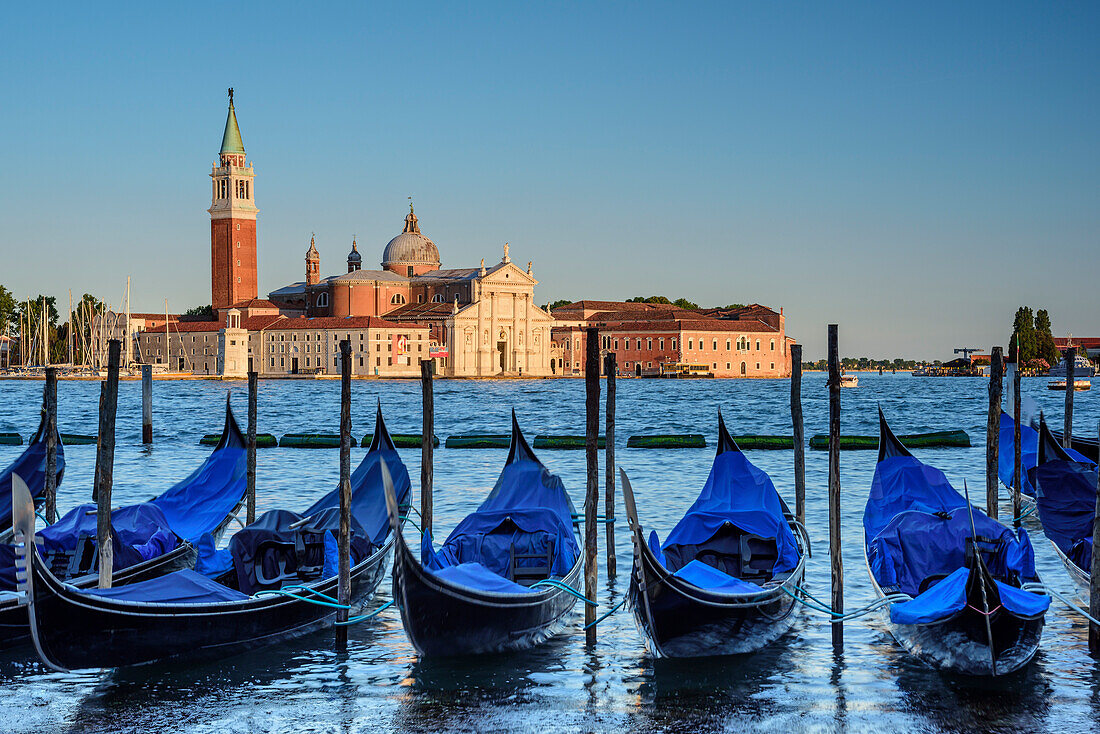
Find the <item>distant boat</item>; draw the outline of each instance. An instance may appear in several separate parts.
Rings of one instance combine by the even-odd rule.
[[[1062,379],[1054,380],[1048,383],[1048,389],[1058,391],[1065,391],[1067,387],[1067,379],[1063,377]],[[1075,377],[1073,388],[1076,391],[1087,391],[1091,389],[1091,382],[1087,379],[1079,379]]]
[[[1096,371],[1094,366],[1089,359],[1077,353],[1074,362],[1074,375],[1075,381],[1082,378],[1088,379],[1094,377]],[[1064,381],[1067,376],[1065,357],[1060,362],[1050,369],[1048,376],[1052,378],[1062,378],[1064,388]]]
[[[849,374],[842,374],[840,378],[840,387],[858,387],[858,376]]]

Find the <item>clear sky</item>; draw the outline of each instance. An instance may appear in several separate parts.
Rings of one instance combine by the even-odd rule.
[[[1015,308],[1022,303],[1050,310],[1056,334],[1100,335],[1100,3],[889,3],[865,3],[418,3],[141,3],[104,9],[98,4],[7,3],[0,13],[0,139],[0,280],[19,296],[92,292],[117,305],[130,274],[133,310],[180,309],[209,302],[209,173],[225,126],[226,88],[233,85],[245,147],[256,168],[261,294],[303,277],[305,249],[315,231],[324,274],[341,272],[354,233],[369,268],[401,225],[412,194],[423,231],[440,246],[445,268],[497,262],[506,240],[516,262],[534,261],[537,301],[661,294],[713,305],[754,301],[786,309],[788,329],[812,358],[823,356],[826,323],[839,322],[842,355],[949,359],[951,347],[1006,344]]]

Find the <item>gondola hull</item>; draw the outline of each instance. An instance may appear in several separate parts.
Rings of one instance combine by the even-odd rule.
[[[196,661],[223,657],[295,638],[334,624],[335,609],[283,596],[255,597],[247,600],[204,604],[173,604],[125,602],[79,594],[58,581],[35,559],[32,633],[40,658],[59,669],[112,668],[170,661]],[[352,604],[368,603],[383,578],[393,546],[391,541],[352,569]],[[332,578],[311,588],[330,596],[336,596],[337,579]]]
[[[796,531],[801,553],[800,565],[780,584],[761,589],[762,594],[744,595],[718,594],[693,586],[674,576],[662,566],[645,543],[635,543],[635,558],[628,595],[637,626],[651,652],[657,657],[681,658],[734,655],[754,652],[777,640],[790,629],[795,620],[796,588],[802,585],[805,567],[805,547],[801,533]]]
[[[402,537],[397,540],[393,576],[393,596],[400,609],[405,631],[417,652],[423,656],[447,656],[480,654],[527,649],[544,641],[560,631],[577,600],[568,592],[554,588],[523,594],[506,594],[481,591],[449,583],[424,568],[413,555]],[[575,589],[580,581],[583,551],[563,582]]]
[[[951,617],[934,623],[914,625],[892,623],[890,619],[888,603],[883,609],[883,621],[893,638],[908,652],[932,667],[948,672],[977,677],[1001,676],[1023,668],[1033,659],[1040,643],[1045,617],[1024,618],[1011,613],[1002,607],[991,613],[987,632],[985,615],[969,605]],[[876,594],[880,598],[885,597],[868,564],[867,571]],[[993,642],[992,657],[990,653],[990,635]]]
[[[197,558],[197,550],[189,542],[183,542],[171,551],[160,556],[126,568],[113,574],[112,582],[115,587],[156,578],[180,570],[193,568]],[[0,650],[29,644],[31,640],[26,607],[17,604],[17,597],[13,594],[0,598]],[[90,589],[98,586],[98,574],[89,574],[68,582],[69,586],[79,589]]]
[[[1083,596],[1087,600],[1090,594],[1090,572],[1081,568],[1068,558],[1056,544],[1051,543],[1063,564],[1078,590]]]

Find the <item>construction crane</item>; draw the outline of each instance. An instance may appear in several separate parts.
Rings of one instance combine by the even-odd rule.
[[[981,350],[977,348],[955,348],[954,351],[955,354],[962,354],[964,359],[970,361],[970,356],[971,354],[980,352]]]

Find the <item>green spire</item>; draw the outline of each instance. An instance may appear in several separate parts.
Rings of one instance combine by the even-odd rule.
[[[244,154],[245,150],[236,117],[233,101],[234,88],[229,88],[228,92],[229,96],[229,109],[225,129],[221,146],[220,154]]]

